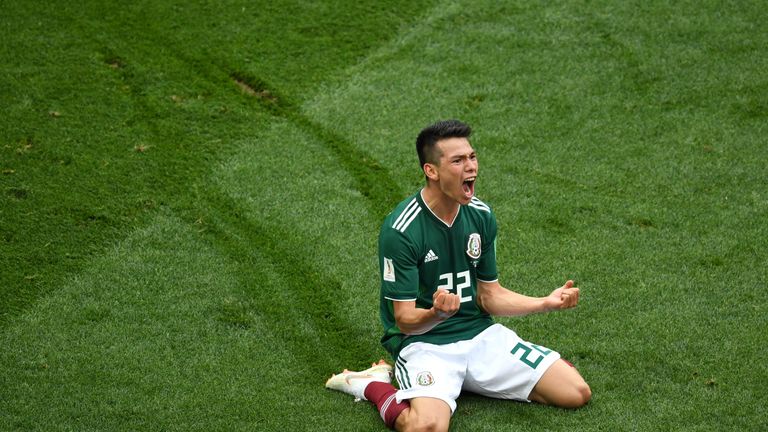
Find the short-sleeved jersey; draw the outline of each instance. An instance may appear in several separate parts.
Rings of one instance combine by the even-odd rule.
[[[489,207],[477,198],[473,198],[469,204],[460,206],[459,212],[450,226],[438,218],[424,202],[421,193],[417,192],[402,202],[386,218],[381,228],[379,239],[379,258],[381,282],[380,301],[380,315],[385,331],[381,343],[396,360],[399,351],[409,344],[418,341],[436,344],[445,344],[472,338],[494,323],[492,318],[477,305],[477,280],[490,282],[497,280],[495,245],[497,226],[495,218]],[[437,289],[446,289],[460,297],[460,309],[456,314],[424,334],[407,336],[396,326],[393,301],[415,301],[418,308],[431,309],[433,295]]]

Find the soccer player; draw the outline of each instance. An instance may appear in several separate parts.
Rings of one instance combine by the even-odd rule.
[[[494,322],[491,316],[516,316],[572,308],[578,304],[579,291],[570,280],[545,297],[530,297],[506,289],[499,283],[496,262],[497,222],[489,206],[474,196],[478,170],[477,156],[469,140],[472,128],[461,122],[449,119],[422,129],[416,141],[418,157],[426,179],[426,186],[400,203],[384,220],[379,236],[380,292],[380,316],[385,330],[381,342],[395,361],[395,369],[383,360],[362,372],[345,370],[329,379],[325,386],[372,402],[376,405],[386,425],[397,430],[428,430],[447,431],[460,391],[465,390],[494,398],[530,401],[567,408],[579,408],[591,399],[591,389],[574,367],[553,350],[521,339],[513,330]],[[393,371],[399,385],[398,390],[390,383]]]

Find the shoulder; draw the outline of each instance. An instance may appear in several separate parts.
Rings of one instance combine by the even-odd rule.
[[[496,218],[490,206],[478,198],[473,197],[469,204],[468,204],[461,209],[465,212],[467,222],[473,229],[478,230],[486,235],[494,236],[497,229],[497,223]]]
[[[483,201],[476,197],[473,197],[470,202],[470,203],[465,206],[467,212],[476,217],[485,220],[495,220],[495,216],[490,206]]]
[[[415,193],[399,203],[395,208],[385,219],[381,227],[382,233],[386,232],[399,233],[404,234],[422,212],[422,207]]]
[[[399,264],[416,263],[421,247],[419,241],[421,230],[419,216],[423,214],[419,201],[414,195],[399,203],[395,208],[385,219],[381,227],[379,238],[379,255],[398,260]]]

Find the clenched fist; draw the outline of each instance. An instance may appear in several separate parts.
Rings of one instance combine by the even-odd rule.
[[[433,295],[433,309],[440,320],[445,320],[457,313],[460,307],[460,299],[458,295],[449,292],[443,289],[438,289]]]

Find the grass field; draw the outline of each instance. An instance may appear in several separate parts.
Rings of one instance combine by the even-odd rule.
[[[492,206],[499,222],[498,264],[503,284],[527,295],[544,295],[570,277],[583,289],[581,306],[568,312],[500,320],[528,339],[556,349],[577,366],[595,393],[587,408],[570,411],[463,395],[451,427],[457,431],[547,430],[551,431],[768,430],[768,337],[766,288],[768,281],[768,14],[762,2],[623,2],[421,1],[357,2],[137,1],[127,5],[93,0],[80,5],[0,1],[0,305],[0,430],[174,430],[345,431],[386,430],[373,407],[322,387],[326,377],[344,367],[359,368],[380,357],[376,241],[379,224],[391,207],[423,183],[412,145],[420,128],[440,118],[458,118],[472,124],[480,162],[478,196]]]

